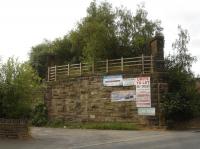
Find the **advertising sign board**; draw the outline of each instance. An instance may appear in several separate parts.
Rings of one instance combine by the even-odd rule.
[[[127,90],[123,91],[113,91],[111,94],[111,100],[112,102],[123,101],[135,101],[136,95],[136,91],[134,90]]]
[[[104,76],[103,79],[103,85],[106,86],[122,86],[123,84],[123,79],[122,75],[113,75],[111,76]]]
[[[131,86],[136,85],[136,78],[124,78],[123,81],[123,86]]]
[[[151,107],[151,97],[150,82],[150,77],[140,77],[136,78],[136,106],[139,107]]]
[[[155,116],[155,108],[151,107],[153,108],[138,108],[138,115],[142,115],[151,116]]]

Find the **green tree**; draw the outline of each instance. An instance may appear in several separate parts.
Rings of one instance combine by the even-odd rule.
[[[189,42],[189,36],[188,31],[181,28],[181,26],[178,26],[178,37],[172,45],[173,50],[175,50],[174,55],[169,55],[166,61],[168,74],[166,75],[168,76],[169,92],[163,101],[163,109],[167,120],[170,121],[180,121],[187,120],[193,117],[200,112],[200,107],[199,109],[200,102],[198,98],[199,94],[196,89],[195,79],[193,73],[192,74],[191,69],[192,63],[196,61],[195,57],[191,56],[187,47],[187,45]]]
[[[189,52],[187,45],[189,43],[190,39],[190,37],[188,31],[186,29],[182,29],[182,28],[179,24],[178,28],[179,34],[178,32],[178,37],[172,45],[172,47],[175,52],[174,56],[171,57],[171,64],[172,67],[176,67],[181,71],[191,72],[191,68],[193,63],[196,61],[196,57],[193,57]]]
[[[95,0],[90,3],[90,5],[87,10],[87,14],[77,25],[77,27],[62,38],[58,38],[51,42],[47,41],[32,48],[30,55],[30,64],[36,69],[40,76],[40,77],[44,78],[47,71],[48,61],[48,57],[52,57],[52,61],[53,61],[55,65],[61,65],[67,63],[78,63],[82,61],[91,62],[104,59],[111,59],[123,57],[130,57],[137,56],[143,53],[147,55],[148,47],[148,43],[157,32],[161,32],[162,28],[159,21],[152,21],[147,18],[147,11],[145,10],[143,5],[140,5],[136,11],[136,15],[133,15],[131,11],[123,8],[113,9],[111,4],[107,2],[102,2],[98,5]]]
[[[25,63],[22,64],[18,62],[13,58],[9,58],[8,61],[0,66],[0,117],[7,118],[27,118],[30,116],[32,103],[34,95],[34,90],[39,89],[40,85],[39,86],[40,79],[32,68],[32,67]]]
[[[47,69],[50,64],[50,62],[53,62],[54,65],[62,65],[68,63],[75,63],[80,62],[79,58],[78,58],[81,54],[77,52],[75,47],[74,47],[74,44],[70,38],[74,38],[72,37],[65,36],[62,38],[58,38],[51,42],[46,40],[46,41],[33,47],[29,55],[29,62],[31,66],[35,69],[41,78],[45,78],[47,74]],[[76,47],[78,44],[75,45]]]
[[[117,14],[118,20],[117,18],[118,32],[118,36],[120,47],[122,51],[122,55],[126,56],[127,57],[139,55],[143,53],[144,54],[148,54],[149,47],[148,46],[150,40],[154,37],[156,33],[160,33],[163,29],[160,25],[162,23],[158,20],[154,21],[147,19],[148,13],[145,9],[144,5],[138,5],[135,16],[133,15],[131,11],[124,8],[118,9],[117,12],[118,16]]]
[[[83,37],[83,43],[84,41],[83,50],[83,57],[85,61],[92,61],[100,59],[104,59],[113,57],[115,55],[115,51],[117,47],[117,39],[115,33],[116,28],[115,21],[115,17],[116,15],[112,8],[111,4],[104,2],[102,3],[98,6],[94,0],[90,5],[87,11],[87,15],[79,25],[78,28],[80,36]]]
[[[46,42],[36,45],[38,46],[32,47],[32,49],[29,55],[30,55],[29,58],[29,62],[31,66],[35,69],[41,78],[45,78],[47,72],[48,64],[48,56],[50,55],[54,55],[53,50],[51,48],[51,42],[47,41],[44,41]]]
[[[72,50],[71,52],[72,46],[72,44],[68,37],[68,36],[63,37],[65,38],[58,38],[54,40],[51,44],[51,48],[55,57],[55,62],[57,65],[61,65],[69,62],[73,59]],[[75,53],[74,55],[76,55]]]

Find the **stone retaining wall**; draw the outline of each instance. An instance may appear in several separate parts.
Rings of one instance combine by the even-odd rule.
[[[133,122],[141,124],[154,125],[158,125],[159,121],[158,106],[159,106],[158,102],[157,85],[159,81],[158,76],[151,76],[151,97],[152,107],[156,107],[156,116],[139,116],[137,112],[136,103],[137,102],[133,101],[111,102],[111,92],[116,91],[133,90],[133,86],[125,87],[121,86],[111,87],[107,87],[103,86],[103,76],[96,76],[73,78],[66,78],[66,80],[51,82],[48,83],[48,88],[46,96],[46,100],[48,107],[48,114],[50,119],[60,119],[65,121],[82,122],[87,121],[116,122]],[[131,75],[124,75],[125,78],[135,77],[137,76]]]
[[[137,74],[132,67],[130,72],[125,74],[122,71],[123,78],[132,78],[144,76],[147,76],[151,78],[151,106],[156,108],[156,116],[140,116],[138,115],[135,101],[111,102],[111,92],[116,91],[132,90],[134,86],[126,87],[121,86],[113,87],[107,87],[103,86],[103,75],[93,75],[86,77],[77,77],[65,76],[60,80],[56,80],[51,82],[47,82],[46,102],[48,110],[49,119],[60,119],[66,121],[86,121],[117,122],[133,122],[141,124],[154,125],[161,125],[162,121],[162,115],[160,109],[160,105],[162,94],[166,92],[167,88],[164,77],[165,72],[164,67],[164,38],[160,33],[150,41],[150,48],[147,54],[151,55],[157,60],[153,66],[154,70],[144,75],[145,73]],[[108,70],[105,75],[109,75]]]
[[[28,127],[28,122],[26,120],[10,119],[0,119],[0,138],[27,138],[29,134]]]

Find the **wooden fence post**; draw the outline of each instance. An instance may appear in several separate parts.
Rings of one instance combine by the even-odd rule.
[[[158,112],[159,122],[159,127],[161,127],[161,112],[160,107],[161,109],[160,102],[160,84],[159,82],[157,88],[157,92],[158,98],[157,96],[158,100],[157,98],[158,104],[158,110],[157,108]]]
[[[108,70],[109,65],[108,67],[109,63],[108,59],[106,59],[106,73],[108,73],[109,68]]]
[[[68,64],[68,77],[70,74],[70,64]]]
[[[50,68],[48,66],[48,71],[47,78],[48,82],[50,79]]]
[[[57,75],[57,68],[55,64],[55,71],[54,69],[55,77],[55,82],[57,79],[56,80]]]
[[[142,74],[144,74],[144,55],[142,53]]]
[[[93,75],[95,70],[93,69],[95,69],[94,62],[93,60],[92,67],[92,73]]]
[[[80,61],[80,77],[82,74],[82,66]]]
[[[124,69],[123,66],[123,57],[121,57],[121,69],[122,73]]]
[[[154,70],[153,69],[154,65],[153,67],[153,56],[151,54],[151,72],[152,74]]]

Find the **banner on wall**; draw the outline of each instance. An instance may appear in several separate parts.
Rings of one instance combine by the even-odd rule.
[[[136,85],[136,78],[124,78],[123,81],[123,86],[131,86]]]
[[[123,84],[123,79],[122,75],[113,75],[111,76],[104,76],[103,79],[103,85],[106,86],[122,86]]]
[[[155,116],[155,108],[153,107],[151,108],[138,108],[138,115],[152,116]]]
[[[137,78],[136,79],[136,107],[151,107],[151,96],[150,81],[150,77],[139,77]]]
[[[111,100],[112,102],[125,101],[135,101],[136,99],[136,91],[134,90],[127,90],[123,91],[113,91],[111,94]]]

